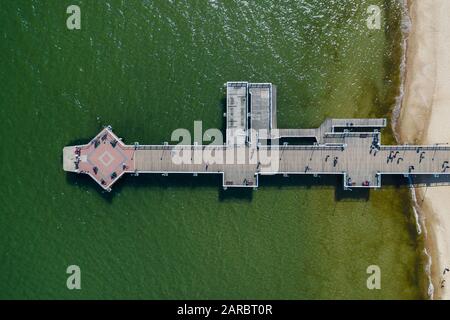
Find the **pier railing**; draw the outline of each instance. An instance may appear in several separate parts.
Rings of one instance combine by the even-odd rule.
[[[377,132],[353,132],[347,131],[349,132],[328,132],[324,133],[324,137],[327,138],[337,138],[354,137],[358,137],[362,138],[373,137],[377,136],[380,134]]]
[[[181,149],[190,150],[225,150],[230,148],[234,150],[235,146],[225,145],[138,145],[134,146],[135,150],[177,150]],[[257,147],[260,149],[267,150],[342,150],[346,147],[341,144],[332,144],[328,145],[274,145],[268,146],[266,145]]]
[[[427,146],[421,145],[402,145],[390,146],[382,145],[379,150],[392,151],[413,150],[415,150],[419,152],[422,151],[433,151],[437,150],[450,151],[450,146],[448,145],[425,145]]]
[[[270,149],[275,150],[343,150],[345,146],[341,145],[281,145],[277,146],[261,146],[258,148],[266,150]]]

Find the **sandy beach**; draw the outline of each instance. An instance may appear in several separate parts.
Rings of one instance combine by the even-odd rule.
[[[408,36],[406,58],[406,75],[403,100],[396,129],[401,143],[420,144],[450,143],[450,0],[408,0],[408,4],[411,26]],[[433,299],[450,299],[450,272],[445,270],[450,267],[450,186],[439,186],[441,187],[416,188],[417,207],[425,232],[426,251],[431,255],[431,273],[433,288],[430,292]]]

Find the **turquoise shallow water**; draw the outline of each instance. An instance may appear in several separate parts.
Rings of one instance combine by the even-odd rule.
[[[102,193],[95,183],[84,177],[67,175],[62,171],[61,154],[63,146],[89,139],[108,123],[126,142],[157,143],[169,140],[171,132],[178,127],[192,129],[195,120],[202,120],[204,128],[221,128],[224,96],[223,83],[229,80],[270,81],[278,86],[278,127],[311,127],[319,125],[325,117],[388,116],[397,95],[401,6],[394,0],[326,1],[268,1],[22,1],[2,1],[0,13],[1,34],[0,105],[2,148],[0,236],[0,298],[362,298],[423,298],[423,269],[420,259],[421,244],[416,232],[407,189],[393,185],[369,194],[347,194],[340,189],[341,179],[262,178],[259,191],[246,193],[220,190],[221,177],[125,177],[110,194]],[[383,10],[383,29],[369,32],[365,24],[367,6],[377,3]],[[82,272],[82,290],[73,292],[66,289],[66,267],[71,264],[80,265]],[[366,267],[372,264],[380,265],[382,272],[382,290],[369,292],[366,287]],[[79,4],[82,12],[82,31],[66,30],[66,9],[69,4]],[[387,131],[383,138],[386,143],[394,140]]]

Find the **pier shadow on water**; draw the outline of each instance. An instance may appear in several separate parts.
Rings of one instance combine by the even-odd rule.
[[[68,184],[77,187],[97,193],[107,202],[112,203],[115,197],[125,189],[145,189],[149,192],[156,189],[161,190],[168,190],[181,189],[194,191],[206,188],[216,188],[218,191],[218,201],[237,200],[241,200],[251,202],[253,198],[253,189],[234,188],[222,189],[222,175],[207,174],[195,176],[191,174],[170,174],[166,177],[159,174],[142,174],[137,177],[129,174],[124,174],[113,186],[111,192],[104,191],[89,175],[66,172],[66,180]]]
[[[104,128],[102,127],[100,127],[98,131],[91,136],[91,137],[83,139],[76,139],[72,140],[65,144],[65,146],[77,146],[84,145],[90,143],[90,142],[98,133],[99,132]]]
[[[259,185],[263,187],[265,186],[269,187],[278,188],[281,193],[284,188],[297,187],[304,189],[334,189],[335,193],[335,201],[369,201],[370,197],[370,190],[361,188],[350,190],[344,190],[343,183],[343,179],[341,175],[320,175],[316,177],[309,175],[290,175],[284,178],[281,174],[276,176],[263,176],[259,177]]]
[[[197,177],[190,174],[171,174],[164,176],[157,174],[142,174],[137,177],[127,174],[121,177],[113,187],[111,192],[104,191],[100,186],[87,175],[67,172],[66,175],[66,180],[68,184],[92,191],[97,193],[107,202],[112,203],[114,199],[124,188],[139,189],[146,189],[150,192],[155,189],[159,190],[163,189],[171,190],[180,188],[193,191],[205,188],[216,188],[218,191],[218,201],[229,201],[238,200],[251,202],[255,191],[251,188],[229,188],[225,191],[222,187],[222,174],[199,174]],[[273,188],[282,193],[285,188],[297,187],[304,189],[327,189],[331,188],[335,190],[335,201],[339,202],[343,201],[347,202],[354,201],[369,201],[372,189],[354,188],[351,190],[344,190],[343,185],[343,178],[339,175],[323,175],[315,177],[308,175],[290,175],[288,178],[281,175],[273,176],[259,176],[259,188]],[[389,188],[402,188],[411,186],[410,181],[412,181],[415,187],[432,187],[437,186],[450,185],[450,175],[430,176],[411,176],[411,179],[406,178],[402,175],[384,175],[382,178],[382,187]]]
[[[142,174],[137,177],[128,174],[123,176],[114,185],[111,192],[105,191],[93,180],[88,175],[66,172],[66,180],[68,184],[99,194],[107,202],[112,203],[115,197],[126,188],[137,189],[146,189],[150,192],[155,189],[159,190],[163,189],[171,190],[179,188],[195,191],[204,188],[215,188],[218,192],[218,200],[222,202],[235,200],[251,202],[256,191],[251,188],[229,188],[225,191],[222,187],[222,175],[205,174],[196,176],[189,174],[171,174],[164,176],[157,174]],[[259,176],[259,182],[260,188],[268,187],[278,189],[276,192],[283,193],[285,188],[296,187],[305,189],[316,189],[331,188],[335,190],[335,201],[369,201],[370,190],[366,189],[359,189],[351,191],[344,190],[342,184],[342,177],[329,175],[317,177],[298,175],[289,176],[288,178],[277,175],[275,176]]]

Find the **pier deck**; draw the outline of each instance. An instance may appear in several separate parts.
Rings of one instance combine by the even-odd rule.
[[[228,137],[223,145],[126,145],[112,131],[110,127],[105,128],[86,145],[66,147],[63,151],[64,170],[88,174],[105,190],[110,190],[112,185],[125,173],[136,174],[144,173],[163,174],[183,173],[196,174],[223,174],[223,188],[236,187],[258,187],[258,175],[330,174],[343,176],[343,183],[345,188],[381,188],[381,177],[386,174],[413,175],[434,175],[449,174],[450,146],[444,145],[429,145],[419,146],[403,145],[385,146],[381,144],[380,130],[386,126],[386,119],[328,119],[317,129],[277,129],[271,107],[275,102],[274,91],[269,83],[253,85],[242,82],[227,83],[227,118],[227,129],[231,129],[234,138]],[[315,137],[317,142],[311,145],[278,145],[277,140],[283,137]],[[258,129],[256,134],[251,131],[251,123]]]

